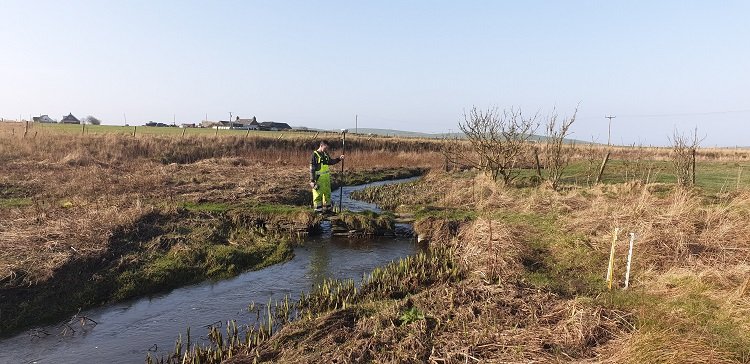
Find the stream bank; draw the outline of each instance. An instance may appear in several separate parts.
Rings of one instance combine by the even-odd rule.
[[[310,235],[320,235],[322,218],[303,206],[273,204],[209,202],[186,202],[148,210],[131,225],[118,227],[109,234],[102,250],[94,255],[75,255],[58,268],[48,279],[33,285],[21,284],[22,273],[15,276],[20,282],[0,282],[0,337],[7,337],[25,328],[55,322],[72,315],[77,311],[123,300],[166,291],[182,286],[208,280],[225,279],[249,270],[255,270],[287,261],[293,257],[295,245]],[[349,199],[349,192],[369,185],[344,187],[346,202],[356,212],[344,214],[332,224],[337,235],[354,236],[393,236],[396,228],[393,215],[365,212],[361,204]],[[394,178],[422,173],[420,169],[405,169],[404,171],[390,170],[359,171],[349,174],[346,181],[362,181],[376,179],[386,179],[390,181],[373,184],[392,183]],[[379,211],[374,205],[366,204],[373,209]]]
[[[251,301],[264,302],[270,297],[295,296],[330,278],[359,279],[365,273],[396,259],[413,254],[418,249],[412,240],[409,226],[394,223],[390,215],[367,212],[371,210],[379,211],[376,206],[350,200],[350,192],[367,186],[345,187],[342,192],[345,209],[355,211],[351,215],[386,221],[388,237],[379,237],[373,232],[362,234],[347,234],[347,238],[335,237],[330,223],[325,222],[305,208],[272,206],[247,206],[241,211],[218,204],[186,205],[181,207],[178,218],[169,218],[159,215],[152,216],[129,236],[141,239],[133,246],[158,248],[165,252],[154,264],[144,259],[145,269],[120,271],[110,282],[118,283],[117,278],[127,274],[137,283],[127,286],[111,287],[107,293],[120,292],[122,299],[129,297],[123,287],[144,288],[156,278],[169,282],[184,282],[179,275],[198,272],[196,267],[200,266],[204,275],[216,274],[209,279],[221,278],[223,273],[233,269],[238,270],[247,262],[263,269],[244,273],[229,280],[205,282],[136,300],[128,300],[76,314],[75,319],[56,325],[39,327],[0,342],[0,358],[10,360],[39,358],[38,362],[78,361],[82,358],[112,362],[112,357],[136,359],[122,362],[140,361],[149,353],[168,353],[176,333],[187,327],[202,327],[208,311],[219,320],[244,317],[250,313],[239,314]],[[212,273],[203,265],[192,266],[183,263],[196,261],[189,259],[172,264],[162,264],[164,258],[173,262],[184,254],[192,256],[189,235],[201,240],[210,237],[217,249],[233,249],[222,259],[211,259],[223,265]],[[253,244],[245,246],[236,243],[243,236],[252,236]],[[192,220],[204,221],[200,228],[190,229],[185,226]],[[154,351],[145,346],[145,338],[156,343]],[[164,327],[151,323],[156,314]],[[213,257],[218,255],[207,250],[204,257]],[[247,284],[257,288],[246,294]],[[203,315],[190,319],[197,309]],[[174,229],[156,228],[175,224]],[[348,231],[358,231],[353,226],[347,225]],[[183,307],[182,311],[174,312],[176,305]],[[232,313],[220,307],[234,307]],[[304,238],[308,230],[315,233]],[[275,235],[268,232],[274,226]],[[70,274],[72,284],[75,274]],[[215,287],[222,287],[219,293]]]

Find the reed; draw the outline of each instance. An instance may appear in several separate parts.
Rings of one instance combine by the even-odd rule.
[[[147,357],[147,363],[169,364],[176,363],[219,363],[240,354],[247,358],[260,359],[267,348],[265,347],[277,329],[298,320],[313,320],[333,310],[345,310],[355,305],[384,298],[403,297],[408,294],[416,293],[437,284],[461,280],[464,273],[454,261],[454,252],[446,248],[437,248],[398,260],[365,276],[359,289],[353,280],[326,280],[307,294],[303,293],[297,302],[292,303],[287,296],[283,300],[274,302],[270,301],[265,306],[265,315],[260,315],[260,309],[255,303],[251,303],[248,309],[257,313],[257,322],[253,325],[239,326],[233,320],[227,323],[225,336],[215,326],[209,327],[208,344],[183,348],[181,336],[176,342],[174,352],[165,357],[157,358]],[[187,335],[189,343],[189,329]]]

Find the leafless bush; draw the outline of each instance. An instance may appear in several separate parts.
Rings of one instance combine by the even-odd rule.
[[[634,144],[630,146],[630,152],[627,158],[623,158],[622,160],[624,171],[624,176],[626,181],[639,181],[647,184],[655,180],[661,169],[658,164],[652,157],[652,152],[641,144]]]
[[[590,143],[583,144],[576,147],[576,151],[579,158],[585,162],[585,168],[584,173],[586,180],[586,184],[590,186],[595,182],[597,171],[598,173],[598,163],[600,163],[601,153],[600,154],[601,148],[593,139]]]
[[[448,160],[459,165],[477,168],[490,174],[495,181],[501,178],[504,184],[509,184],[519,175],[519,163],[527,154],[529,147],[528,141],[539,126],[537,113],[530,117],[525,117],[520,109],[512,108],[499,111],[496,107],[483,110],[474,106],[468,113],[464,113],[464,120],[458,124],[460,129],[465,135],[471,147],[468,151],[457,142],[446,145],[444,152]]]
[[[556,190],[564,170],[568,167],[575,148],[573,144],[566,142],[566,138],[570,133],[570,127],[575,121],[578,109],[577,106],[573,114],[570,118],[563,118],[558,124],[558,115],[555,110],[548,118],[546,125],[545,158],[545,167],[548,173],[548,181],[551,187]]]
[[[671,158],[675,175],[677,179],[677,184],[681,186],[693,186],[695,182],[695,154],[698,147],[702,140],[698,138],[697,127],[692,135],[685,135],[675,130],[671,139],[672,147],[672,151]]]

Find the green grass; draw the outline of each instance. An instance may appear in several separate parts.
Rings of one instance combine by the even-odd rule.
[[[24,207],[32,205],[33,203],[32,199],[28,198],[0,198],[0,208],[8,208],[6,209]]]
[[[229,245],[217,244],[194,246],[188,249],[177,250],[173,249],[140,267],[125,271],[118,276],[116,280],[118,288],[112,297],[117,300],[148,294],[208,279],[223,279],[232,277],[247,270],[255,270],[290,259],[292,255],[292,246],[286,239],[256,239],[246,245]]]
[[[181,136],[184,130],[185,136],[196,136],[200,135],[207,136],[217,135],[252,136],[273,136],[277,137],[282,135],[287,136],[295,135],[312,137],[316,133],[295,131],[255,131],[239,130],[219,129],[218,131],[214,128],[193,128],[165,127],[148,127],[141,125],[122,126],[116,125],[85,125],[85,134],[109,134],[132,135],[135,128],[136,135],[166,135]],[[84,129],[83,125],[71,124],[48,124],[36,123],[28,130],[32,136],[34,132],[47,133],[81,134]]]
[[[716,193],[727,190],[733,190],[738,187],[743,188],[750,188],[750,162],[746,161],[739,162],[719,161],[699,161],[696,165],[696,186],[703,189],[709,193]],[[633,180],[632,174],[626,177],[627,163],[622,160],[610,160],[602,177],[602,182],[609,184],[628,182]],[[573,163],[566,169],[561,181],[561,185],[585,185],[587,181],[587,162],[578,161]],[[653,171],[649,178],[649,182],[672,184],[676,183],[676,178],[672,169],[671,161],[652,161]],[[519,176],[519,181],[527,181],[536,176],[536,169],[524,169]],[[547,177],[544,170],[542,176]]]
[[[180,207],[193,212],[224,212],[229,210],[230,206],[225,203],[211,202],[205,203],[185,202],[180,204]]]
[[[637,289],[628,291],[614,290],[593,300],[599,304],[630,312],[636,312],[634,325],[637,331],[651,340],[644,347],[664,350],[672,345],[667,338],[662,337],[663,330],[669,329],[679,335],[690,335],[693,339],[697,336],[703,344],[727,353],[735,360],[745,363],[750,361],[750,333],[742,329],[741,322],[747,325],[750,319],[722,306],[723,302],[711,297],[709,293],[710,287],[698,281],[696,276],[675,278],[671,284],[674,288],[672,293],[660,295],[645,292]],[[641,354],[647,358],[650,353],[646,352]],[[656,333],[651,336],[646,333]]]
[[[297,206],[289,205],[265,204],[259,204],[255,205],[246,205],[242,207],[252,211],[257,212],[262,214],[277,215],[293,215],[301,213],[310,213],[310,208],[306,207]]]

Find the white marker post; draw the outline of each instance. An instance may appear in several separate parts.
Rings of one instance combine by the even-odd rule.
[[[628,253],[627,264],[624,289],[627,289],[629,285],[629,279],[631,267],[632,256],[635,237],[635,233],[630,232],[630,236],[629,251]]]

